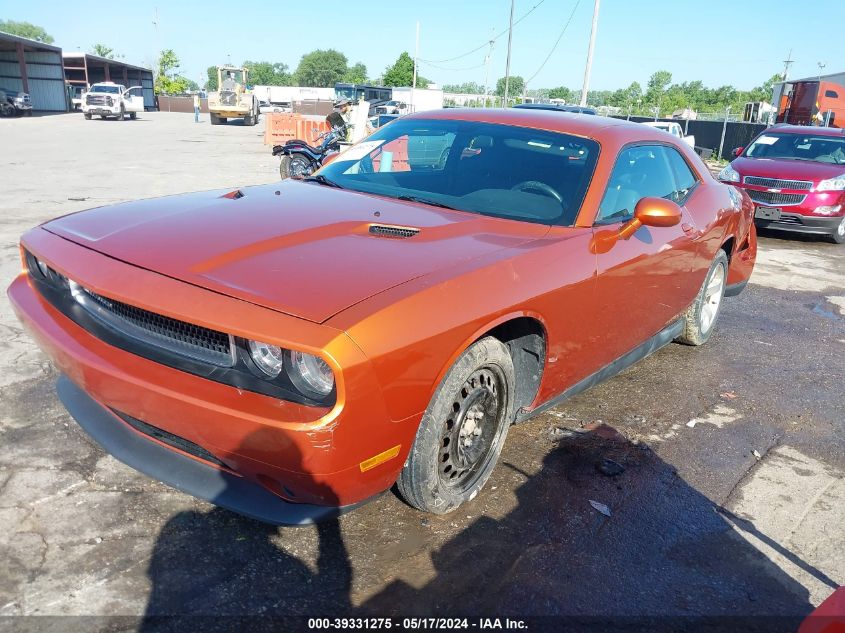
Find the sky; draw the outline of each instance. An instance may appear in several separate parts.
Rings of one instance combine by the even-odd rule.
[[[205,82],[207,66],[244,60],[282,62],[294,70],[302,55],[317,48],[335,48],[346,55],[350,64],[361,61],[375,78],[405,50],[414,55],[416,23],[420,23],[419,73],[440,84],[485,81],[486,41],[496,36],[489,68],[490,86],[505,74],[510,0],[429,0],[376,2],[271,0],[245,3],[231,0],[131,1],[108,5],[80,0],[31,0],[14,3],[8,0],[0,8],[0,19],[28,21],[45,28],[65,51],[90,50],[96,42],[110,46],[128,62],[149,67],[160,49],[172,48],[181,60],[181,74],[199,83]],[[701,80],[708,86],[730,85],[748,90],[783,70],[789,53],[794,61],[789,71],[791,79],[819,74],[818,62],[826,63],[822,74],[845,71],[841,32],[845,17],[845,0],[821,0],[798,4],[784,0],[726,0],[658,2],[650,0],[601,0],[590,88],[617,89],[638,81],[643,87],[654,70],[670,70],[674,82]],[[514,20],[528,14],[513,29],[511,73],[530,79],[528,89],[563,85],[576,89],[582,86],[594,0],[515,0]]]

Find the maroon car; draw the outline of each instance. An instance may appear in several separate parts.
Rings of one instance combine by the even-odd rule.
[[[779,125],[767,129],[754,139],[748,147],[734,150],[735,159],[719,173],[719,180],[744,188],[755,204],[755,223],[761,228],[825,235],[837,243],[845,243],[845,130],[834,128]]]

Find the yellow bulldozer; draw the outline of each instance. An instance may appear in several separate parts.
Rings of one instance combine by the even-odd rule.
[[[259,109],[258,100],[248,87],[248,69],[239,67],[227,66],[217,66],[218,91],[208,93],[208,104],[211,125],[217,125],[222,124],[233,118],[243,118],[244,125],[251,126],[257,124],[259,116]]]

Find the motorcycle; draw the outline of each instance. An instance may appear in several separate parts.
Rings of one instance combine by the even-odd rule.
[[[282,179],[291,178],[304,178],[309,176],[321,167],[327,156],[340,151],[341,143],[345,141],[347,134],[347,124],[340,115],[333,113],[326,118],[330,126],[328,131],[322,133],[317,137],[318,145],[313,146],[301,139],[295,139],[288,141],[283,145],[277,145],[272,148],[273,156],[282,156],[280,166],[280,175]]]

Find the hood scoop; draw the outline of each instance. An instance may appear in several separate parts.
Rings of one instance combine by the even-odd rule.
[[[245,194],[239,189],[237,189],[220,196],[221,198],[225,198],[235,200],[242,198]]]
[[[372,236],[399,239],[405,239],[410,238],[416,235],[421,231],[417,228],[381,224],[371,224],[369,227],[369,232]]]

